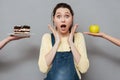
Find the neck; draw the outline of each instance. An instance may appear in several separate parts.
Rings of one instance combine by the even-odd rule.
[[[66,33],[60,33],[58,34],[62,37],[68,37],[70,33],[68,32]]]

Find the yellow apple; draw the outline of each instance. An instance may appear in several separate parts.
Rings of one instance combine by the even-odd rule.
[[[89,26],[89,31],[92,33],[99,33],[100,29],[99,25],[95,24]]]

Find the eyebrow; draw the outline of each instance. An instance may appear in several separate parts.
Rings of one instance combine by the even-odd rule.
[[[66,12],[64,13],[71,14],[70,12]],[[55,13],[58,14],[62,14],[59,12]]]

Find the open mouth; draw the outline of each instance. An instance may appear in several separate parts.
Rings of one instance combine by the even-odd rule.
[[[63,24],[62,26],[61,24],[61,28],[65,28],[67,26]]]

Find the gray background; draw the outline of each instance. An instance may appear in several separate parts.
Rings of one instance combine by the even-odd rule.
[[[102,32],[104,32],[108,34],[117,38],[120,38],[120,8],[120,0],[0,0],[0,41],[9,35],[7,34],[13,32],[13,26],[16,25],[22,25],[26,24],[31,26],[31,33],[33,33],[29,39],[25,39],[14,41],[11,42],[4,47],[0,52],[0,80],[41,80],[46,76],[40,72],[39,69],[38,64],[39,50],[41,42],[41,38],[44,33],[49,32],[47,25],[52,23],[51,22],[51,16],[52,10],[55,5],[60,2],[65,2],[69,3],[72,7],[74,11],[75,14],[74,23],[78,23],[79,25],[78,31],[82,32],[87,31],[88,31],[89,25],[94,24],[98,24],[100,27]],[[84,35],[85,37],[88,55],[88,57],[90,61],[90,67],[87,73],[82,76],[82,80],[115,80],[113,79],[119,80],[120,78],[120,48],[117,46],[101,38],[93,38],[92,36]]]

